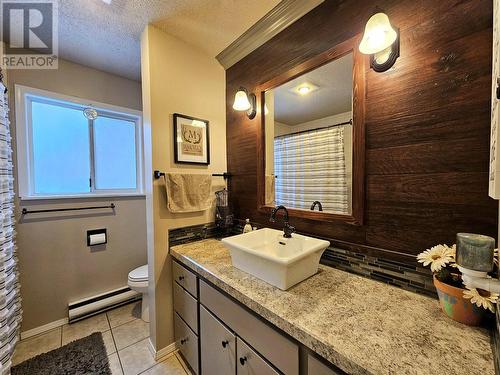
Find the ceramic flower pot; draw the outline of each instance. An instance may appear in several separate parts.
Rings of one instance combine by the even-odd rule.
[[[486,310],[471,303],[470,300],[464,298],[463,293],[464,289],[451,286],[440,281],[434,276],[434,284],[437,290],[442,311],[450,318],[461,323],[471,326],[476,326],[480,324],[487,312]]]

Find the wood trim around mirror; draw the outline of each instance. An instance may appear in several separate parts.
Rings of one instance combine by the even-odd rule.
[[[256,89],[260,111],[261,125],[258,129],[257,150],[257,202],[259,211],[270,214],[273,206],[265,205],[265,167],[266,163],[265,116],[264,108],[266,91],[277,87],[306,73],[322,66],[349,53],[353,52],[353,111],[352,115],[353,123],[353,152],[352,187],[352,209],[351,214],[339,214],[288,208],[289,215],[293,217],[329,222],[342,222],[354,225],[362,225],[364,217],[365,189],[365,98],[366,94],[365,81],[365,72],[366,56],[359,52],[358,47],[360,35],[339,44],[332,48],[308,60],[262,84]]]

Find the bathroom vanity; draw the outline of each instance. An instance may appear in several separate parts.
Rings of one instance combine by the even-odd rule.
[[[278,374],[302,375],[353,374],[495,374],[489,332],[485,329],[468,327],[450,320],[440,311],[436,300],[331,268],[321,266],[319,273],[286,291],[280,290],[232,266],[229,252],[220,241],[210,239],[172,247],[175,337],[180,351],[195,374],[253,374],[257,375]]]

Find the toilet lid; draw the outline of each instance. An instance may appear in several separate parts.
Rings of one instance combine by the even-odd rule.
[[[149,266],[146,265],[139,267],[131,271],[128,276],[128,279],[132,281],[147,281],[148,279],[148,267]]]

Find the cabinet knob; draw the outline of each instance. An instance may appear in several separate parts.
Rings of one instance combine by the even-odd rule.
[[[180,281],[184,280],[186,278],[183,276],[179,276],[178,279]]]
[[[247,361],[247,357],[246,356],[244,357],[240,357],[240,358],[239,360],[241,365],[244,366]]]
[[[181,339],[180,343],[182,344],[180,345],[184,345],[188,340],[188,338],[184,338],[186,339]]]
[[[228,340],[224,340],[223,342],[222,340],[222,344],[223,348],[225,348],[229,345],[229,341]]]

